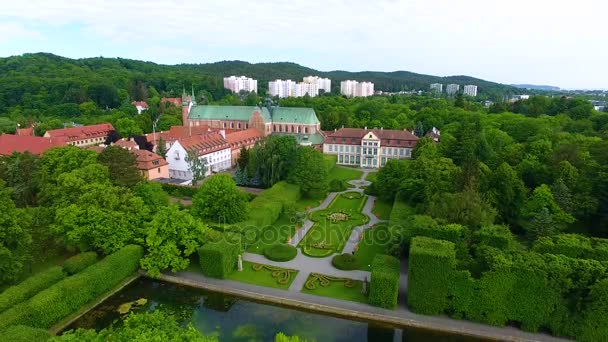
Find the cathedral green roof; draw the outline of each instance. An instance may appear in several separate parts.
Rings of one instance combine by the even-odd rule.
[[[271,120],[271,115],[267,108],[262,108],[254,106],[228,106],[206,105],[198,105],[192,107],[189,116],[190,119],[208,120],[233,120],[248,121],[252,114],[258,110],[261,114],[264,122],[268,123],[272,121],[275,123],[290,123],[313,124],[320,124],[315,112],[312,108],[286,107],[274,107]]]
[[[276,107],[273,111],[272,118],[273,116],[273,122],[278,123],[289,123],[316,124],[320,124],[315,112],[312,108],[286,107]]]

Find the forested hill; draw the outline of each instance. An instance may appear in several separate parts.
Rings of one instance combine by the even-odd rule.
[[[267,82],[276,78],[298,80],[307,75],[319,75],[332,79],[333,92],[339,92],[339,81],[350,79],[375,82],[375,90],[391,91],[410,90],[427,90],[432,82],[444,83],[473,84],[478,85],[480,98],[488,97],[498,99],[510,94],[519,92],[515,87],[485,81],[465,76],[439,77],[412,73],[403,71],[391,72],[349,72],[343,71],[321,72],[292,63],[264,63],[254,64],[238,61],[228,61],[206,64],[163,65],[147,62],[117,58],[102,58],[70,59],[46,53],[36,53],[4,58],[0,58],[0,114],[5,113],[12,107],[19,106],[23,108],[44,108],[65,103],[81,103],[88,100],[93,100],[100,105],[113,108],[127,100],[146,100],[148,95],[147,91],[151,86],[162,96],[175,96],[180,95],[184,86],[188,88],[192,85],[197,91],[206,90],[217,100],[228,93],[223,88],[222,77],[230,75],[245,75],[258,79],[259,90],[263,93],[267,88]]]

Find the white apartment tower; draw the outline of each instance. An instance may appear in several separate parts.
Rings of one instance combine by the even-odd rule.
[[[257,85],[257,80],[252,79],[245,76],[239,76],[241,77],[234,76],[224,77],[224,88],[228,89],[235,93],[239,93],[242,90],[249,92],[258,92]]]
[[[456,84],[448,84],[446,88],[446,91],[447,95],[451,96],[456,94],[458,93],[460,89],[460,85]]]
[[[328,93],[331,92],[331,80],[327,78],[321,78],[317,76],[308,76],[303,78],[303,82],[305,83],[316,84],[319,90],[323,90]]]
[[[302,97],[306,95],[313,97],[318,96],[318,88],[316,83],[304,83],[306,82],[297,83],[291,80],[283,80],[277,79],[277,80],[269,82],[269,91],[270,95],[274,97],[276,96],[280,98],[291,97]]]
[[[341,81],[341,94],[350,97],[363,97],[370,96],[374,94],[374,84],[370,82],[360,82],[351,80]]]
[[[438,83],[434,83],[430,85],[431,92],[432,91],[433,91],[437,93],[442,93],[443,91],[443,85]]]
[[[465,85],[464,88],[464,94],[472,97],[476,97],[477,95],[477,86],[475,85]]]

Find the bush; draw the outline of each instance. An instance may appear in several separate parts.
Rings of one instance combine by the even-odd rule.
[[[233,272],[237,264],[237,257],[240,253],[240,244],[228,242],[225,238],[219,241],[207,243],[199,249],[199,261],[204,275],[215,278],[224,279]]]
[[[400,264],[399,260],[391,256],[379,254],[373,258],[369,293],[369,303],[381,307],[389,309],[394,309],[397,305],[399,288],[400,270]]]
[[[497,248],[503,250],[509,249],[517,244],[513,235],[510,230],[508,226],[500,225],[492,225],[488,226],[483,226],[474,234],[475,240],[478,243],[483,244]]]
[[[0,341],[21,342],[46,342],[51,336],[47,330],[35,328],[27,326],[21,325],[12,326],[3,331],[0,332]]]
[[[345,191],[347,188],[346,182],[340,179],[334,179],[330,181],[329,186],[329,191],[332,192],[338,192]]]
[[[94,252],[84,252],[86,253],[81,253],[72,257],[65,261],[64,266],[63,264],[64,269],[67,274],[72,275],[77,273],[83,270],[97,262],[98,258],[97,254]]]
[[[293,246],[285,244],[275,244],[264,249],[264,255],[269,259],[273,261],[281,262],[285,262],[294,259],[297,255],[297,249]]]
[[[192,198],[196,193],[198,189],[194,187],[190,186],[176,185],[172,184],[168,184],[162,183],[161,185],[164,191],[171,195],[171,196],[183,198],[183,197],[187,197]]]
[[[23,302],[0,314],[0,329],[13,325],[23,324],[47,329],[60,320],[78,310],[83,306],[113,288],[126,278],[136,272],[139,267],[140,260],[144,253],[142,246],[129,245],[110,255],[76,275],[66,278],[36,295],[27,301]]]
[[[0,294],[0,313],[19,303],[30,298],[39,292],[58,282],[60,280],[64,278],[65,276],[60,266],[56,266],[28,278],[19,284],[8,288]]]
[[[533,250],[539,253],[564,255],[573,258],[591,259],[601,261],[608,261],[608,239],[590,238],[576,234],[561,234],[551,237],[544,237],[537,240],[533,246]]]
[[[432,315],[437,315],[443,312],[448,306],[447,298],[449,289],[456,263],[456,257],[454,243],[442,240],[436,240],[429,237],[413,237],[410,250],[409,259],[408,288],[408,304],[413,312]]]
[[[332,259],[332,265],[337,268],[341,270],[354,270],[358,269],[359,265],[358,259],[353,255],[348,253],[344,253],[344,254],[334,256]]]

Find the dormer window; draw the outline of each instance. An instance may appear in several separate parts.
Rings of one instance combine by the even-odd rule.
[[[177,151],[175,151],[175,158],[174,156],[175,160],[180,160],[179,152]]]

